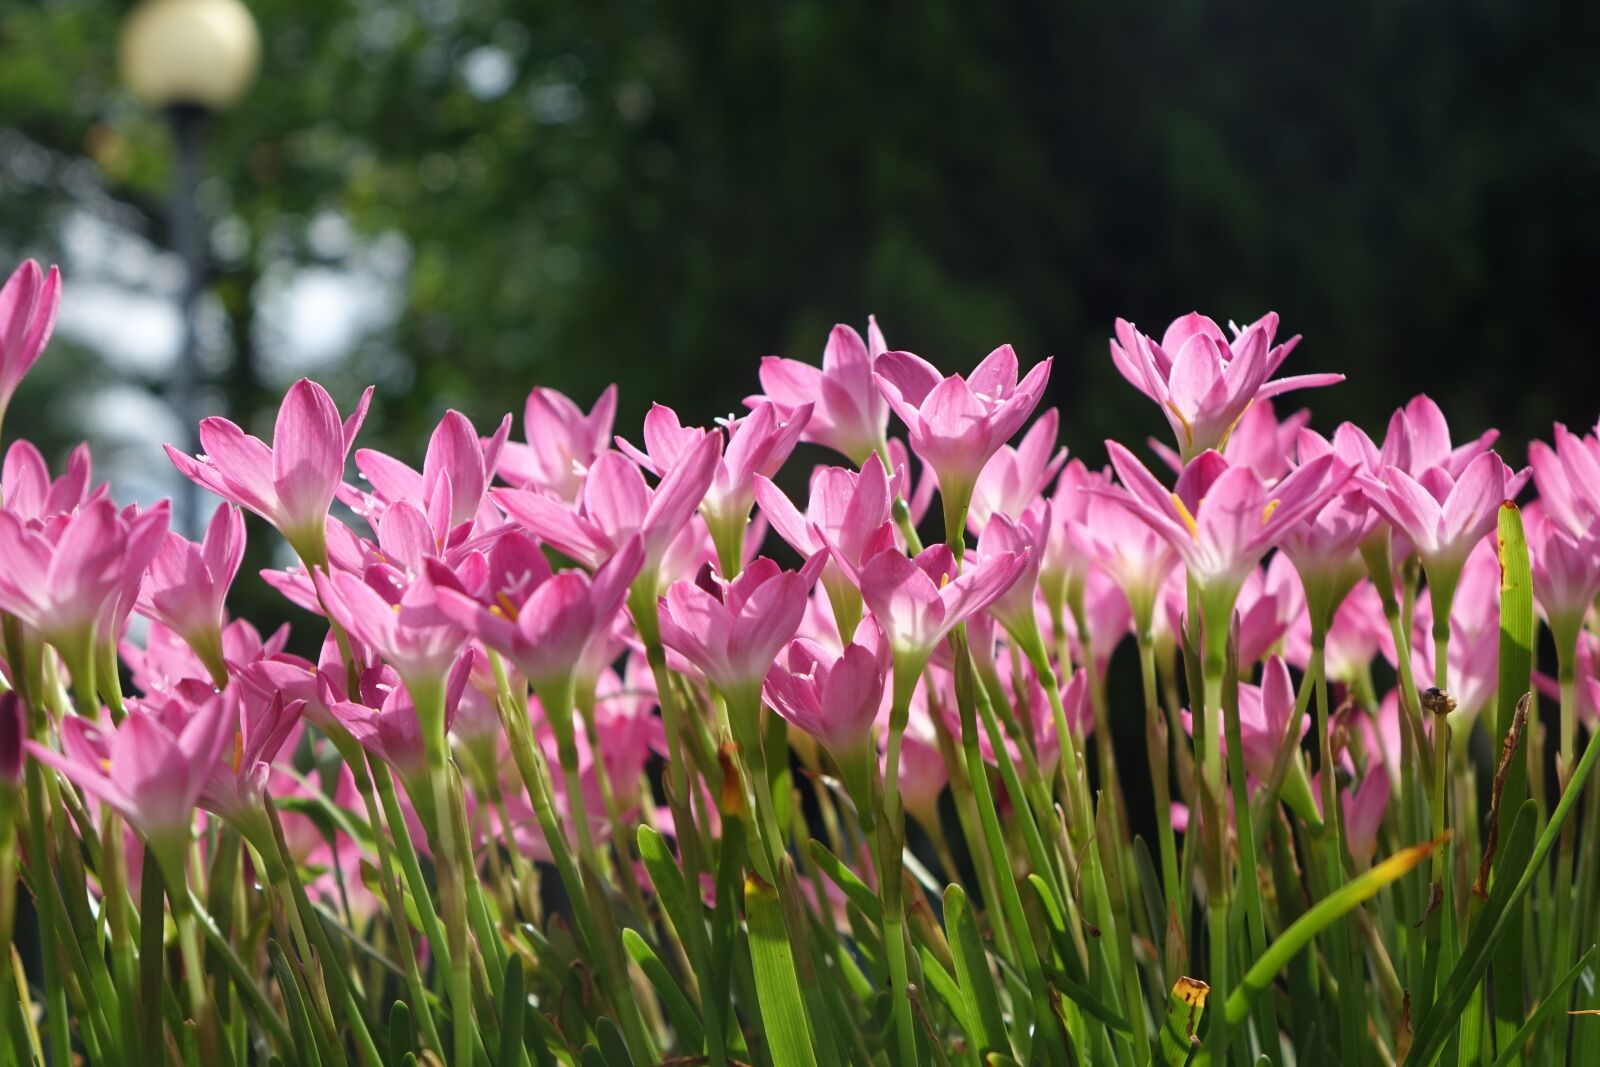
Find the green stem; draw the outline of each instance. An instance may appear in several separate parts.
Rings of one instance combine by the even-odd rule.
[[[1154,790],[1164,897],[1170,915],[1180,915],[1184,902],[1180,901],[1180,885],[1175,836],[1171,820],[1171,798],[1169,768],[1169,739],[1160,702],[1153,637],[1148,627],[1138,630],[1137,639],[1146,712],[1146,736],[1151,779]]]

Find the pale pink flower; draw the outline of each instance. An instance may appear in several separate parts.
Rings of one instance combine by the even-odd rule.
[[[1029,428],[1018,446],[1003,445],[984,467],[975,484],[968,514],[968,528],[975,535],[981,533],[992,515],[999,513],[1015,521],[1035,501],[1066,462],[1066,448],[1056,448],[1059,420],[1058,412],[1052,408],[1043,413]]]
[[[470,420],[455,410],[447,411],[430,438],[421,472],[382,452],[369,449],[355,450],[355,466],[372,487],[371,495],[346,485],[340,487],[339,498],[376,527],[390,507],[402,503],[414,506],[424,515],[439,550],[459,543],[476,529],[485,530],[500,525],[499,515],[486,505],[485,494],[494,476],[510,426],[510,415],[505,416],[492,437],[480,439]]]
[[[1113,441],[1106,442],[1115,470],[1130,493],[1101,495],[1128,508],[1165,537],[1186,564],[1188,576],[1231,615],[1233,599],[1242,583],[1267,552],[1345,483],[1350,471],[1328,454],[1305,463],[1269,489],[1251,468],[1230,466],[1217,452],[1203,452],[1188,464],[1173,491],[1166,490],[1130,451]]]
[[[222,649],[222,631],[227,621],[225,599],[242,561],[245,544],[245,530],[241,512],[226,503],[216,510],[199,545],[169,530],[146,570],[136,608],[140,613],[161,622],[184,639],[206,665],[213,679],[222,685],[228,675]]]
[[[513,520],[546,543],[592,570],[613,556],[632,534],[640,534],[643,552],[640,574],[654,580],[666,550],[697,510],[718,470],[721,452],[720,434],[693,431],[698,437],[679,451],[678,458],[653,490],[647,484],[637,464],[619,452],[607,451],[597,458],[590,469],[576,508],[529,490],[496,489],[490,495]]]
[[[569,504],[577,501],[590,465],[609,448],[617,403],[617,387],[613,383],[602,392],[587,416],[570,398],[555,390],[541,387],[531,390],[524,408],[524,433],[527,444],[507,441],[501,450],[498,474],[513,487],[538,491]]]
[[[885,398],[906,426],[912,449],[936,473],[942,495],[964,507],[985,464],[1021,427],[1040,401],[1053,363],[1050,357],[1035,366],[1019,381],[1017,356],[1009,344],[991,352],[974,370],[969,378],[957,374],[946,377],[924,359],[907,352],[888,352],[877,360],[875,378]]]
[[[1266,567],[1255,569],[1242,585],[1235,607],[1237,651],[1241,672],[1246,672],[1283,641],[1292,625],[1305,613],[1306,603],[1299,578],[1289,560],[1281,552],[1272,557]]]
[[[1593,434],[1580,437],[1558,423],[1554,429],[1554,446],[1535,440],[1529,447],[1529,462],[1543,508],[1570,534],[1581,537],[1600,525],[1600,438]]]
[[[59,270],[53,265],[46,274],[34,260],[27,260],[14,271],[0,289],[0,423],[4,422],[4,416],[20,382],[40,356],[52,333],[60,300],[61,286]]]
[[[866,782],[852,780],[851,770],[870,770],[870,756],[874,748],[872,729],[884,702],[885,686],[890,666],[889,648],[874,620],[864,620],[850,643],[837,655],[805,639],[795,639],[788,644],[766,675],[764,692],[769,705],[789,722],[818,740],[846,773],[848,783],[857,795]]]
[[[763,357],[758,374],[765,394],[745,400],[752,408],[767,400],[788,411],[810,408],[801,439],[837,450],[859,466],[869,454],[883,446],[889,411],[873,380],[874,363],[887,349],[875,319],[870,317],[866,342],[851,326],[835,325],[825,346],[820,369],[800,361],[773,356]]]
[[[680,581],[669,588],[659,603],[658,614],[662,643],[685,658],[725,695],[757,691],[782,647],[793,637],[806,610],[808,594],[826,558],[821,553],[811,556],[799,571],[785,571],[769,558],[760,557],[729,583],[705,568],[693,583]]]
[[[1107,575],[1122,591],[1129,604],[1135,627],[1151,629],[1155,621],[1154,609],[1162,587],[1178,562],[1177,556],[1165,538],[1136,515],[1135,510],[1096,495],[1083,494],[1085,504],[1081,518],[1068,524],[1066,533],[1068,542],[1077,553]],[[1112,493],[1127,493],[1118,486]]]
[[[222,694],[215,694],[196,707],[176,731],[150,711],[131,708],[116,728],[107,730],[80,716],[70,715],[61,720],[61,753],[37,742],[25,742],[30,754],[118,812],[148,838],[185,840],[200,796],[233,737],[238,722],[236,703]]]
[[[867,561],[861,570],[861,588],[864,600],[888,639],[894,656],[897,686],[909,686],[938,643],[958,624],[981,611],[1013,585],[1029,564],[1026,554],[996,553],[957,576],[955,560],[947,545],[930,546],[912,560],[894,550],[880,552]]]
[[[1531,551],[1533,590],[1538,603],[1558,640],[1570,642],[1582,626],[1600,590],[1600,525],[1574,536],[1542,508],[1526,508],[1528,544]]]
[[[88,444],[80,444],[70,452],[65,471],[59,478],[52,479],[47,465],[37,447],[24,438],[11,443],[7,450],[0,479],[0,506],[24,522],[41,521],[49,517],[71,511],[108,494],[108,486],[91,487],[92,462]]]
[[[271,447],[225,418],[213,417],[201,421],[198,434],[204,454],[192,457],[168,445],[167,454],[179,471],[197,484],[269,521],[309,565],[322,565],[326,554],[325,533],[328,511],[340,487],[347,455],[367,412],[373,389],[364,391],[352,415],[341,423],[337,408],[325,388],[304,378],[290,387],[279,410]]]
[[[1222,448],[1252,401],[1269,398],[1295,389],[1336,384],[1344,375],[1319,373],[1268,381],[1299,341],[1298,336],[1277,347],[1272,344],[1279,320],[1273,312],[1240,331],[1229,341],[1214,321],[1196,312],[1177,319],[1168,327],[1159,345],[1123,319],[1116,322],[1116,339],[1109,343],[1113,362],[1128,381],[1160,406],[1172,429],[1184,465],[1207,450]]]

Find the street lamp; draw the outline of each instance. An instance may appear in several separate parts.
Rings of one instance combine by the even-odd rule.
[[[206,120],[236,103],[253,79],[259,62],[260,42],[255,23],[241,0],[140,0],[123,25],[120,52],[121,75],[129,90],[144,103],[167,114],[176,145],[176,166],[169,221],[173,245],[186,266],[182,297],[183,343],[170,387],[170,399],[184,431],[186,451],[198,453],[196,397],[198,370],[195,310],[205,279],[205,246],[196,199]],[[187,479],[181,479],[177,524],[188,536],[198,535],[198,489]]]

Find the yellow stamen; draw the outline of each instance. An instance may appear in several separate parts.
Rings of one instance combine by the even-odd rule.
[[[236,731],[233,748],[233,753],[231,763],[232,769],[235,774],[239,773],[242,762],[243,755],[242,732]]]
[[[1266,504],[1262,516],[1262,525],[1265,526],[1281,502],[1279,498],[1274,498]]]
[[[1170,399],[1165,403],[1168,408],[1178,420],[1183,429],[1185,440],[1185,451],[1193,447],[1193,434],[1191,425],[1184,414]]]
[[[1217,447],[1219,451],[1225,450],[1232,433],[1234,432],[1246,413],[1254,402],[1253,397],[1245,406],[1229,426],[1222,436]]]
[[[517,607],[512,603],[504,592],[496,593],[496,604],[490,607],[490,611],[514,622],[517,621],[519,613]]]
[[[1190,533],[1192,539],[1198,542],[1198,528],[1196,520],[1177,493],[1171,493],[1170,498],[1180,517]]]

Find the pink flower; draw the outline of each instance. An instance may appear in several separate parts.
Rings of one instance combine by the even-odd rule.
[[[1126,596],[1136,628],[1147,630],[1154,626],[1154,611],[1162,586],[1177,563],[1177,556],[1165,538],[1136,515],[1134,509],[1099,496],[1084,494],[1084,508],[1081,518],[1067,526],[1067,541],[1076,552],[1110,577]],[[1127,492],[1119,487],[1110,491],[1119,495]]]
[[[1299,573],[1317,622],[1321,623],[1366,570],[1358,554],[1361,546],[1380,524],[1359,484],[1349,483],[1299,525],[1288,531],[1280,547]],[[1304,463],[1323,455],[1333,455],[1336,461],[1353,470],[1365,469],[1370,457],[1370,442],[1349,423],[1339,426],[1331,442],[1310,430],[1302,430],[1298,438],[1299,460]]]
[[[66,472],[52,481],[48,467],[36,446],[20,438],[7,449],[0,481],[0,499],[5,510],[24,521],[38,521],[79,508],[93,499],[107,495],[108,489],[103,485],[90,490],[92,462],[88,444],[79,444],[69,455]]]
[[[1247,407],[1220,450],[1231,465],[1251,466],[1267,483],[1275,482],[1292,469],[1297,435],[1309,424],[1311,412],[1307,409],[1301,409],[1279,421],[1270,400],[1259,400]],[[1149,438],[1147,443],[1175,473],[1181,472],[1184,463],[1177,452],[1155,438]]]
[[[812,409],[807,404],[788,412],[770,403],[757,403],[748,416],[728,421],[728,442],[700,507],[718,549],[742,540],[749,515],[755,501],[754,478],[774,475],[795,447]],[[644,420],[645,452],[619,439],[619,447],[647,470],[663,476],[696,447],[703,431],[682,426],[674,410],[656,403]]]
[[[61,285],[59,270],[52,266],[47,275],[34,260],[27,260],[12,273],[0,290],[0,424],[21,381],[39,357],[51,337],[60,300]]]
[[[514,521],[554,548],[592,569],[607,561],[635,532],[642,537],[643,561],[639,573],[653,579],[670,544],[694,514],[714,478],[720,458],[720,435],[693,431],[700,436],[678,453],[678,459],[652,491],[636,464],[620,453],[609,451],[598,457],[590,468],[576,509],[531,490],[493,490],[490,495]]]
[[[213,764],[196,802],[201,808],[236,823],[258,816],[271,771],[271,763],[299,729],[304,701],[286,700],[281,692],[270,696],[230,688],[221,695],[234,706],[227,717],[239,725],[230,748]],[[188,695],[142,705],[158,716],[168,728],[177,734],[212,694],[203,683],[188,685]]]
[[[948,770],[938,744],[936,729],[924,707],[912,709],[902,741],[898,779],[902,808],[925,827],[939,827],[938,800],[949,780]]]
[[[1231,466],[1216,452],[1203,452],[1188,464],[1172,492],[1167,491],[1129,451],[1112,440],[1106,445],[1119,477],[1130,492],[1125,497],[1101,492],[1102,496],[1129,508],[1169,542],[1185,563],[1189,576],[1224,604],[1230,615],[1236,591],[1265,554],[1301,521],[1323,505],[1351,473],[1328,454],[1308,461],[1268,490],[1253,469]]]
[[[993,514],[978,541],[977,556],[979,561],[992,557],[1018,557],[1027,561],[1009,587],[989,604],[986,610],[1021,644],[1038,635],[1037,610],[1037,594],[1041,555],[1039,546],[1050,526],[1050,504],[1038,500],[1015,522],[1003,514]]]
[[[803,516],[785,494],[764,475],[755,478],[755,496],[774,532],[807,559],[821,551],[830,553],[819,578],[828,595],[842,635],[853,633],[861,611],[861,597],[855,583],[863,558],[895,543],[892,518],[893,492],[880,457],[870,453],[860,473],[837,467],[819,467],[813,472],[806,512]]]
[[[500,525],[499,515],[484,505],[485,494],[494,475],[510,426],[510,415],[505,417],[492,437],[480,440],[471,422],[462,413],[448,410],[430,438],[421,473],[385,453],[368,449],[356,450],[355,465],[374,489],[370,496],[347,485],[340,487],[339,497],[376,527],[390,508],[402,502],[415,507],[426,517],[431,536],[440,548],[457,544],[471,533],[474,527],[489,528]]]
[[[1081,460],[1073,459],[1062,468],[1051,496],[1051,523],[1049,533],[1041,547],[1040,587],[1053,612],[1059,612],[1080,591],[1091,561],[1070,533],[1072,529],[1085,521],[1094,493],[1085,490],[1107,488],[1111,485],[1108,471],[1089,471]]]
[[[1593,434],[1579,437],[1559,423],[1554,429],[1555,447],[1537,440],[1529,445],[1529,462],[1542,504],[1553,518],[1571,534],[1581,537],[1600,524],[1600,438]]]
[[[946,377],[926,361],[908,352],[888,352],[877,360],[875,378],[886,400],[906,425],[913,450],[937,475],[942,495],[964,507],[979,475],[989,460],[1021,427],[1038,404],[1048,380],[1052,361],[1048,358],[1033,368],[1019,383],[1017,357],[1009,344],[992,351],[967,378],[957,374]]]
[[[490,606],[452,584],[448,570],[433,567],[441,612],[504,656],[549,700],[556,687],[573,685],[586,650],[595,641],[605,637],[644,558],[641,538],[634,533],[592,577],[579,570],[568,570],[552,575],[531,564],[523,573],[507,572],[514,580],[504,589],[486,589]]]
[[[1295,712],[1296,695],[1287,667],[1281,657],[1273,656],[1266,661],[1260,686],[1243,683],[1238,686],[1239,720],[1243,763],[1247,774],[1258,782],[1270,781],[1284,734]],[[1302,818],[1315,813],[1314,802],[1301,762],[1293,755],[1283,785],[1283,798]],[[1301,738],[1310,729],[1310,715],[1302,715],[1300,725]],[[1191,714],[1183,712],[1185,727],[1193,731]]]
[[[1419,480],[1429,468],[1441,467],[1454,479],[1459,478],[1469,463],[1489,450],[1498,436],[1498,431],[1491,429],[1462,446],[1453,446],[1446,419],[1436,403],[1424,394],[1419,394],[1392,415],[1380,455],[1381,466],[1397,466]]]
[[[364,748],[393,768],[401,777],[414,801],[431,806],[431,790],[425,783],[427,746],[428,742],[421,720],[408,691],[395,671],[387,666],[379,666],[363,672],[356,700],[339,700],[325,681],[323,699],[335,720]],[[471,660],[463,655],[450,672],[444,686],[444,728],[448,732],[453,724],[468,678]]]
[[[766,675],[764,692],[770,705],[789,722],[819,740],[841,766],[865,756],[873,746],[872,729],[882,706],[890,663],[887,645],[875,622],[866,619],[841,654],[832,653],[813,642],[803,639],[792,640]]]
[[[564,502],[576,502],[590,466],[609,447],[617,403],[617,388],[613,383],[603,391],[587,416],[570,398],[555,390],[541,387],[531,390],[524,409],[524,433],[528,443],[506,442],[500,455],[499,475],[514,487],[538,491]]]
[[[167,513],[164,505],[127,519],[103,496],[72,513],[50,517],[41,529],[30,528],[7,511],[0,511],[0,609],[15,615],[70,657],[85,654],[96,642],[116,639],[109,627],[126,587],[135,586],[166,531]]]
[[[1363,868],[1370,863],[1376,851],[1378,834],[1391,797],[1392,785],[1390,777],[1380,765],[1369,766],[1367,773],[1353,792],[1348,789],[1340,794],[1346,841],[1352,858]]]
[[[1525,510],[1528,521],[1528,542],[1531,550],[1533,589],[1536,598],[1558,640],[1570,642],[1582,626],[1600,590],[1600,526],[1586,531],[1580,536],[1573,536],[1544,509]]]
[[[725,695],[758,690],[780,650],[793,637],[805,612],[809,592],[826,558],[821,553],[811,556],[799,571],[785,571],[767,557],[758,558],[730,583],[703,569],[695,582],[676,582],[660,600],[658,611],[663,643],[693,664]]]
[[[1066,463],[1067,454],[1064,448],[1056,448],[1059,420],[1058,412],[1051,408],[1032,424],[1018,446],[1003,445],[985,465],[976,482],[968,515],[968,528],[976,535],[986,527],[991,516],[998,513],[1016,521]]]
[[[1277,314],[1270,313],[1236,334],[1231,343],[1212,320],[1195,312],[1173,321],[1159,345],[1123,319],[1116,322],[1116,339],[1109,344],[1113,363],[1130,383],[1160,405],[1178,443],[1181,460],[1186,464],[1208,449],[1222,449],[1251,402],[1301,388],[1331,385],[1343,380],[1343,374],[1312,374],[1267,381],[1297,344],[1298,336],[1277,347],[1272,344],[1278,323]]]
[[[1515,473],[1493,452],[1483,453],[1471,460],[1456,479],[1441,465],[1423,471],[1420,481],[1397,466],[1388,466],[1377,476],[1359,474],[1356,478],[1370,501],[1395,530],[1408,538],[1421,560],[1430,582],[1447,594],[1453,588],[1469,553],[1495,525],[1500,504],[1514,497],[1527,480],[1528,472]]]
[[[320,385],[303,378],[290,387],[279,410],[271,447],[228,420],[216,416],[201,421],[199,432],[203,455],[191,457],[169,445],[166,453],[180,472],[201,486],[269,521],[309,565],[321,565],[326,556],[325,527],[329,508],[341,484],[346,457],[366,414],[372,391],[370,386],[362,395],[353,414],[342,423],[331,396]]]
[[[821,369],[799,361],[775,356],[763,357],[758,374],[765,396],[746,399],[751,408],[766,400],[788,411],[811,408],[801,439],[837,450],[858,465],[864,463],[868,455],[882,446],[886,433],[888,409],[873,382],[874,363],[887,349],[875,319],[869,318],[867,342],[849,325],[835,325],[824,350]]]
[[[465,627],[446,607],[445,593],[429,575],[403,584],[393,580],[393,573],[381,565],[369,568],[364,578],[342,571],[313,573],[317,591],[330,618],[339,623],[353,639],[367,646],[396,668],[408,685],[433,690],[451,668],[468,635]]]
[[[1368,580],[1357,584],[1336,609],[1326,636],[1324,659],[1327,677],[1352,686],[1365,677],[1372,662],[1381,650],[1392,662],[1393,656],[1392,637],[1376,587]],[[1308,613],[1298,614],[1286,637],[1285,654],[1290,663],[1304,670],[1309,662],[1311,621]]]
[[[245,531],[241,512],[225,504],[215,511],[201,543],[195,544],[168,530],[146,573],[136,607],[141,613],[166,625],[185,640],[205,664],[218,685],[226,684],[227,670],[222,651],[222,629],[227,620],[225,598],[242,561],[245,544]]]
[[[1300,581],[1288,559],[1280,552],[1270,560],[1264,571],[1254,570],[1242,586],[1236,605],[1238,661],[1242,672],[1246,672],[1282,641],[1295,621],[1305,613],[1305,600]]]
[[[148,838],[186,838],[200,794],[224,754],[237,726],[236,704],[220,693],[198,705],[176,731],[148,710],[130,709],[119,726],[109,732],[81,716],[67,715],[61,722],[61,754],[38,742],[25,742],[33,756],[120,813]]]
[[[860,574],[863,598],[888,639],[896,662],[896,686],[911,685],[936,646],[955,626],[990,605],[1016,582],[1028,565],[1027,554],[995,553],[957,576],[955,559],[946,545],[934,545],[911,560],[894,549],[880,552],[866,562]]]

